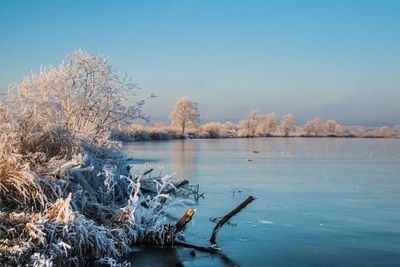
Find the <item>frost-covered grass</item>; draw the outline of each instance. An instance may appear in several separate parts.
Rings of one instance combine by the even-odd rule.
[[[175,238],[174,225],[165,223],[165,209],[183,202],[173,201],[169,195],[164,193],[164,188],[173,186],[169,176],[159,177],[156,194],[144,195],[140,190],[142,174],[130,172],[119,143],[109,140],[111,128],[130,118],[141,117],[140,110],[141,102],[128,101],[129,90],[134,88],[130,82],[120,79],[106,58],[92,56],[78,50],[70,56],[57,68],[42,69],[40,73],[14,85],[14,89],[0,105],[0,265],[65,266],[79,266],[92,265],[96,262],[115,264],[138,243],[170,245]]]
[[[92,263],[105,257],[119,259],[129,251],[137,243],[146,243],[162,245],[172,243],[175,237],[172,225],[165,224],[163,210],[174,203],[173,202],[162,205],[161,200],[170,196],[163,194],[163,188],[170,184],[170,176],[160,179],[158,194],[144,196],[140,190],[141,174],[133,175],[127,170],[124,156],[120,152],[118,143],[107,141],[93,143],[82,141],[72,147],[72,153],[62,147],[67,145],[68,141],[63,142],[57,131],[44,136],[40,133],[32,135],[20,130],[18,123],[1,122],[1,127],[8,130],[1,132],[0,156],[0,264],[53,263],[57,265],[80,265]],[[36,148],[35,143],[48,144],[52,149],[46,147]],[[58,148],[53,140],[60,140]],[[146,201],[146,208],[139,204]],[[33,149],[39,149],[34,154]]]

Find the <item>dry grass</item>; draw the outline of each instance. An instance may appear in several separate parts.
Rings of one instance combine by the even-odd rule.
[[[0,264],[11,265],[20,265],[29,264],[41,266],[54,264],[58,266],[72,266],[92,264],[97,261],[105,261],[112,259],[119,259],[128,252],[134,244],[143,243],[162,245],[172,244],[175,237],[170,225],[164,225],[164,219],[161,198],[169,197],[159,192],[156,196],[146,197],[140,192],[140,175],[134,177],[127,171],[125,160],[118,143],[107,141],[100,141],[96,143],[79,140],[79,148],[72,149],[71,155],[59,147],[65,147],[71,140],[59,141],[60,145],[55,145],[51,141],[68,139],[67,135],[61,134],[55,137],[59,131],[49,131],[47,135],[33,134],[23,137],[29,133],[11,127],[9,131],[2,133],[0,147]],[[169,177],[164,177],[159,185],[159,190],[169,185]],[[139,204],[145,200],[149,208],[146,209]],[[39,144],[47,140],[51,136],[49,145]],[[37,149],[43,150],[36,153],[31,152]],[[21,211],[17,215],[14,211]]]

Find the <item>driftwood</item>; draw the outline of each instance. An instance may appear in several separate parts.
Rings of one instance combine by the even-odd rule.
[[[175,225],[170,223],[161,225],[158,229],[148,232],[140,242],[136,243],[136,245],[144,245],[142,244],[150,245],[167,246],[171,246],[175,244],[176,240],[176,236],[179,232],[183,231],[186,225],[191,219],[195,212],[195,209],[188,209],[185,214]]]
[[[233,210],[222,218],[218,223],[213,230],[210,240],[211,243],[214,247],[216,244],[216,239],[218,232],[223,225],[230,219],[244,208],[256,198],[252,196],[249,196],[249,197]]]
[[[175,188],[173,188],[169,189],[166,193],[170,193],[181,187],[182,187],[190,182],[187,180],[183,180],[181,181],[175,185],[174,184]]]
[[[183,242],[175,239],[173,245],[178,246],[190,248],[209,253],[221,255],[224,262],[231,266],[236,266],[238,265],[223,254],[216,244],[216,237],[219,230],[225,223],[244,208],[256,198],[250,195],[246,200],[233,210],[222,218],[214,229],[211,237],[210,241],[212,245],[209,247],[196,245]],[[176,229],[178,229],[178,225],[182,225],[185,226],[191,219],[194,213],[194,210],[190,209],[187,212],[180,220],[176,225]],[[174,232],[177,233],[185,228],[180,228],[181,230]]]
[[[184,191],[181,192],[183,196],[190,197],[188,196],[193,195],[194,198],[197,202],[200,198],[204,198],[204,193],[199,194],[199,185],[185,185],[187,186],[183,187]]]
[[[142,179],[141,182],[141,191],[145,193],[157,193],[157,183],[161,183],[161,178],[148,178],[146,179]],[[184,180],[180,181],[174,181],[172,182],[173,186],[166,186],[162,192],[160,193],[167,194],[173,192],[177,189],[180,188],[189,183],[189,181],[187,180]]]
[[[148,174],[154,170],[153,168],[152,168],[148,170],[143,173],[142,176],[144,176]]]
[[[195,210],[193,209],[188,209],[186,213],[178,222],[175,226],[175,233],[179,233],[180,232],[184,229],[186,225],[191,219],[195,212]]]

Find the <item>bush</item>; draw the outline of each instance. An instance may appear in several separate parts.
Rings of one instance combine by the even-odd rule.
[[[202,135],[203,134],[205,134],[212,138],[220,138],[222,135],[222,127],[221,123],[213,122],[211,122],[201,126]]]

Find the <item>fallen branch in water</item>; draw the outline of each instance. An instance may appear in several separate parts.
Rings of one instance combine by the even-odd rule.
[[[152,168],[148,170],[143,173],[142,176],[144,176],[148,174],[154,170],[153,168]]]
[[[218,223],[213,230],[210,240],[211,243],[214,247],[216,244],[216,239],[218,232],[223,225],[235,215],[238,213],[256,198],[252,196],[249,196],[249,197],[233,210],[222,218]]]
[[[187,180],[184,180],[180,181],[177,185],[176,183],[175,188],[172,188],[166,191],[168,192],[165,193],[170,193],[175,191],[177,189],[184,186],[185,185],[189,183],[189,181]]]

